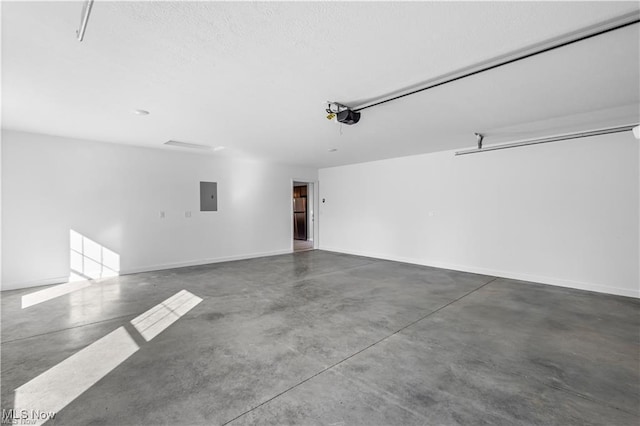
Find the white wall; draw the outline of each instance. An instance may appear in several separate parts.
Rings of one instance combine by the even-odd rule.
[[[287,252],[292,248],[291,178],[316,181],[317,170],[258,162],[222,159],[215,156],[84,141],[12,131],[2,131],[2,290],[65,281],[69,274],[69,230],[73,229],[120,255],[121,272],[125,273]],[[199,181],[218,181],[218,212],[199,212]],[[192,211],[192,218],[185,218],[185,211]],[[166,211],[166,219],[160,219],[160,211]]]
[[[320,198],[327,201],[320,204],[320,248],[330,250],[603,292],[639,297],[639,141],[626,133],[455,157],[450,151],[319,170]]]

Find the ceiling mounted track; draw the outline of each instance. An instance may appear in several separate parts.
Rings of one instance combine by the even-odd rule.
[[[357,107],[351,107],[352,111],[356,112],[396,100],[459,80],[540,54],[626,27],[640,22],[640,12],[634,11],[606,21],[544,41],[510,53],[437,77],[424,83],[417,89],[409,89],[404,93],[399,93],[394,96],[374,101],[370,101]]]
[[[553,142],[601,135],[624,132],[632,130],[639,125],[636,124],[605,128],[594,130],[577,132],[547,137],[514,142],[486,147],[482,147],[482,135],[475,134],[478,138],[478,148],[460,151],[455,152],[455,156],[485,152],[505,149]]]

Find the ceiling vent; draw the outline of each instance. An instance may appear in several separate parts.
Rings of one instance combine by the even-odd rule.
[[[184,142],[176,141],[174,140],[170,140],[166,142],[165,141],[164,145],[176,146],[178,147],[195,149],[206,150],[210,150],[213,148],[210,146]]]

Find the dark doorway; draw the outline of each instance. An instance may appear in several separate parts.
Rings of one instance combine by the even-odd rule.
[[[294,218],[293,225],[294,229],[293,230],[294,240],[307,240],[307,224],[308,220],[307,201],[307,184],[302,184],[298,186],[294,186],[293,191],[293,212]]]

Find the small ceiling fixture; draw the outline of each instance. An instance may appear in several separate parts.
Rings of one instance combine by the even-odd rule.
[[[335,152],[339,150],[336,148],[332,148],[327,150],[329,151],[327,152]]]
[[[214,151],[220,151],[225,149],[225,147],[223,146],[216,146],[218,147],[214,147],[213,150]]]
[[[141,109],[135,109],[137,110],[133,110],[133,113],[137,115],[144,116],[149,115],[150,113],[149,111]]]

